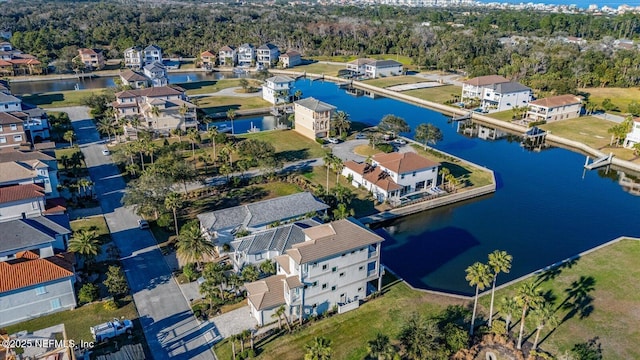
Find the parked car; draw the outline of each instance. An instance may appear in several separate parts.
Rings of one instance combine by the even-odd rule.
[[[91,327],[90,326],[90,331],[95,341],[98,342],[109,341],[110,339],[123,334],[131,334],[133,329],[133,324],[130,320],[126,319],[121,320],[114,318],[114,320]]]
[[[362,133],[359,133],[355,135],[355,139],[366,139],[368,138],[367,135],[366,135]]]
[[[339,139],[332,137],[328,137],[326,140],[330,143],[334,144],[338,144],[339,143]]]
[[[103,155],[107,156],[111,154],[110,152],[111,151],[107,149],[103,149],[102,152]]]
[[[391,143],[399,145],[405,145],[408,143],[405,140],[398,138],[393,140],[392,139]]]
[[[149,224],[146,220],[142,219],[139,219],[138,221],[138,225],[139,229],[149,229]]]

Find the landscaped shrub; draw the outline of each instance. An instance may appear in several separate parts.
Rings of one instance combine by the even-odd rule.
[[[540,121],[530,122],[528,125],[528,127],[532,127],[541,125],[546,124],[546,120],[542,120]]]
[[[113,299],[112,299],[105,301],[103,304],[104,309],[108,311],[114,311],[118,309],[118,305],[116,301]]]
[[[196,264],[194,263],[187,263],[183,268],[183,273],[189,282],[196,280],[199,275],[199,273],[196,268]]]
[[[83,285],[79,292],[78,297],[79,301],[82,303],[90,303],[97,300],[99,296],[99,287],[91,283],[86,283],[88,284]]]
[[[503,336],[507,334],[506,328],[506,324],[504,321],[500,320],[493,320],[491,328],[491,332],[497,335]]]
[[[376,148],[386,153],[390,153],[394,151],[394,149],[392,145],[388,144],[378,144],[377,143]]]

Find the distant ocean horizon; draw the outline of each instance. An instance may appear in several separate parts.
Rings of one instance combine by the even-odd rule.
[[[634,6],[635,7],[640,6],[640,0],[629,0],[607,1],[581,0],[500,0],[494,1],[486,0],[482,0],[483,3],[487,3],[496,2],[514,4],[523,4],[532,3],[536,4],[559,5],[574,5],[582,9],[587,9],[591,5],[597,5],[599,9],[605,6],[610,7],[616,9],[622,5]]]

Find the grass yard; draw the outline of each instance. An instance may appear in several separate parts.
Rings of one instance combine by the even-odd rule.
[[[609,145],[612,136],[606,131],[616,124],[612,122],[605,120],[589,116],[582,117],[558,121],[542,125],[539,127],[550,132],[555,135],[572,140],[578,141],[596,149],[600,149]]]
[[[255,139],[267,142],[271,144],[275,147],[276,154],[282,159],[287,162],[298,160],[323,157],[326,151],[320,144],[292,130],[275,130],[271,131],[266,131],[255,133],[250,133],[239,135],[238,138]]]
[[[366,157],[374,155],[382,152],[381,150],[373,148],[371,146],[364,144],[365,145],[360,145],[355,147],[354,149],[354,153],[358,154],[358,155]]]
[[[103,215],[97,215],[95,216],[83,218],[76,220],[70,222],[71,230],[74,232],[78,231],[82,229],[94,230],[101,240],[101,243],[104,244],[110,240],[110,233],[107,225]]]
[[[489,114],[485,114],[486,116],[499,120],[507,122],[512,122],[513,112],[512,110],[506,110],[504,111],[491,113]]]
[[[182,87],[187,90],[186,92],[188,96],[206,94],[210,93],[214,93],[227,88],[240,87],[240,79],[220,79],[222,80],[206,81],[193,82],[178,84]],[[248,79],[250,86],[257,87],[261,84],[257,81],[252,79]]]
[[[198,100],[198,105],[207,114],[225,112],[230,109],[241,110],[264,108],[271,107],[271,104],[260,97],[246,97],[224,96],[213,96],[209,97],[203,97]]]
[[[640,359],[640,349],[637,345],[637,341],[640,337],[640,314],[638,310],[640,303],[638,296],[640,292],[640,282],[636,281],[640,276],[640,267],[637,260],[640,256],[640,240],[623,240],[576,260],[574,264],[559,269],[555,272],[557,276],[553,279],[541,281],[540,285],[543,291],[550,291],[556,298],[556,307],[568,299],[569,308],[556,310],[556,315],[562,322],[547,340],[541,343],[541,348],[555,354],[560,354],[572,348],[574,344],[584,342],[597,336],[602,344],[603,359]],[[580,289],[592,297],[592,301],[587,300],[581,303],[570,299],[568,295],[570,289]],[[496,293],[496,299],[513,295],[518,283]],[[490,296],[485,296],[480,300],[486,311],[489,306]],[[525,322],[527,336],[534,330],[533,322]],[[543,339],[552,329],[544,328],[540,338]]]
[[[397,85],[418,83],[425,82],[430,82],[427,79],[420,77],[408,75],[402,76],[392,76],[381,78],[366,80],[362,82],[372,86],[375,86],[384,88]]]
[[[63,156],[67,156],[68,160],[69,158],[70,160],[74,153],[78,153],[82,151],[79,148],[75,147],[66,147],[68,148],[54,150],[55,156],[58,162],[58,166],[59,170],[66,170],[61,161],[61,160]],[[80,168],[82,168],[86,169],[84,163],[81,163]]]
[[[627,113],[629,104],[633,101],[637,101],[640,96],[640,88],[583,88],[578,91],[588,94],[588,98],[590,102],[596,103],[601,105],[604,100],[608,98],[618,109],[617,113]]]
[[[87,89],[87,90],[51,92],[36,94],[27,94],[22,96],[22,101],[41,107],[50,108],[72,106],[79,106],[84,98],[96,93],[97,94],[102,93],[105,89]]]
[[[466,182],[467,187],[478,187],[488,185],[493,181],[491,174],[484,169],[471,166],[464,163],[454,158],[448,156],[436,150],[429,149],[428,151],[424,151],[424,147],[414,144],[410,145],[420,154],[432,160],[440,162],[442,166],[450,170],[451,174],[460,180]]]
[[[339,71],[345,69],[347,65],[339,65],[319,63],[312,63],[312,64],[296,66],[287,70],[298,72],[305,72],[313,74],[323,74],[331,76],[337,76]]]
[[[461,303],[461,301],[424,293],[413,291],[402,282],[393,282],[384,286],[384,295],[362,305],[359,309],[340,315],[333,316],[313,323],[292,334],[280,336],[265,343],[257,343],[261,359],[293,360],[302,359],[305,355],[304,345],[310,342],[314,336],[322,336],[332,341],[331,347],[333,351],[332,358],[339,359],[364,359],[367,353],[367,341],[372,340],[378,332],[388,335],[392,340],[396,339],[402,324],[414,311],[427,316],[434,316],[443,310],[447,305]],[[229,342],[226,340],[216,345],[216,353],[220,359],[231,359],[231,347]],[[389,275],[385,280],[392,281]]]
[[[454,99],[454,96],[459,96],[461,92],[461,87],[453,85],[445,85],[443,86],[412,90],[401,92],[404,94],[425,100],[443,104],[446,102]]]
[[[6,327],[9,335],[23,330],[34,331],[59,324],[64,322],[68,340],[72,339],[78,342],[81,340],[88,341],[93,341],[89,328],[92,326],[108,321],[114,318],[124,317],[131,320],[137,319],[138,315],[133,302],[130,296],[126,298],[125,305],[114,311],[105,310],[102,302],[94,303],[82,306],[73,310],[69,310],[43,316],[27,321]],[[138,322],[134,329],[134,333],[142,334],[142,330]]]

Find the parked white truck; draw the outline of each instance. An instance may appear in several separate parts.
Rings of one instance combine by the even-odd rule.
[[[127,319],[120,320],[115,318],[113,320],[105,323],[90,327],[91,332],[95,341],[98,342],[107,341],[110,339],[123,334],[132,334],[133,325],[131,321]]]

